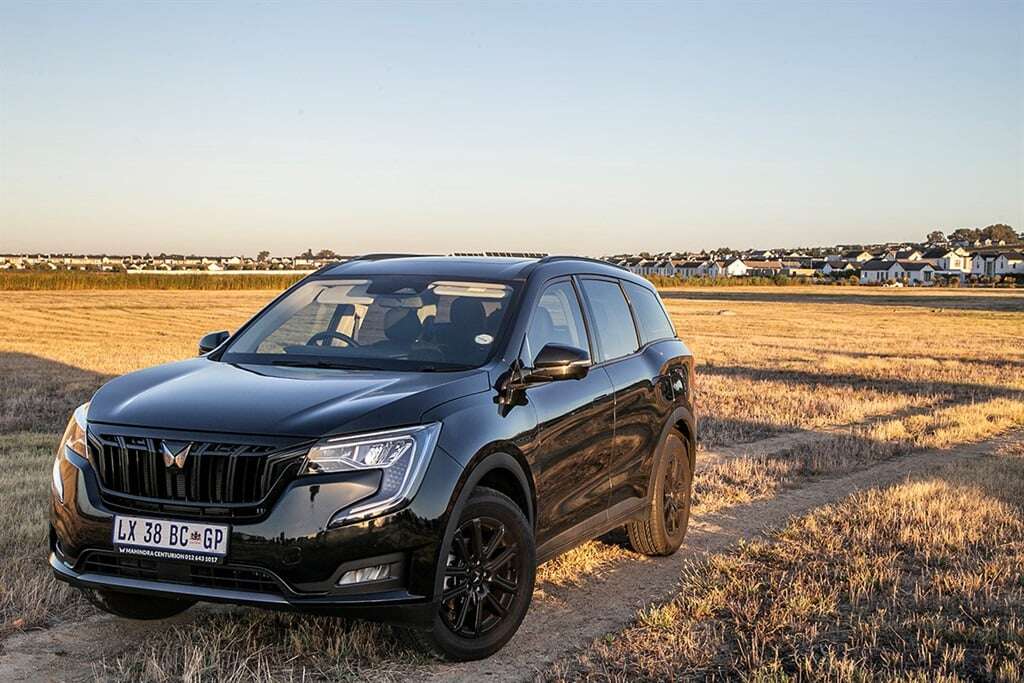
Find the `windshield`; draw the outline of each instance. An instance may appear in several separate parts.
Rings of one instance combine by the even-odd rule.
[[[466,369],[482,365],[490,356],[509,306],[512,288],[501,283],[438,280],[428,277],[391,275],[356,279],[318,280],[307,282],[265,311],[256,321],[229,344],[221,358],[224,362],[348,368],[421,371]]]

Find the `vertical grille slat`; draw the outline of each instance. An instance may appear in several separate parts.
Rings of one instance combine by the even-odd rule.
[[[144,495],[150,497],[157,497],[157,493],[156,480],[157,482],[155,464],[150,456],[143,459],[143,467],[145,471],[145,484]],[[147,451],[153,453],[157,451],[156,445],[153,439],[147,437],[146,442]]]
[[[128,478],[128,452],[125,439],[122,437],[118,437],[119,456],[119,471],[122,489],[126,492],[130,492]]]
[[[246,449],[243,447],[234,449],[227,457],[227,471],[225,479],[225,496],[228,501],[234,499],[234,485],[236,473],[238,469],[238,462],[239,454]]]
[[[291,464],[301,460],[301,455],[294,452],[280,453],[281,449],[265,445],[207,442],[190,442],[189,453],[182,469],[166,466],[163,460],[161,439],[149,436],[129,436],[122,434],[94,433],[93,453],[104,496],[120,507],[151,511],[164,504],[213,507],[218,505],[239,506],[260,504],[279,482]],[[217,516],[233,513],[222,510],[208,513]],[[122,497],[145,500],[128,500]]]
[[[191,453],[190,458],[192,458],[191,466],[194,470],[194,474],[190,479],[190,496],[192,500],[197,501],[201,500],[200,493],[200,484],[202,469],[202,453],[200,448],[195,448],[195,452]]]

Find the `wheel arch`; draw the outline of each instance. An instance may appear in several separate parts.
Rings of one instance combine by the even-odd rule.
[[[528,462],[520,452],[509,444],[497,444],[476,455],[466,467],[467,474],[460,488],[460,503],[477,486],[487,486],[499,491],[513,500],[519,506],[531,527],[535,529],[536,517],[536,489]],[[453,516],[460,511],[462,505],[457,505],[458,510],[453,510]]]
[[[462,479],[454,492],[441,543],[438,547],[438,555],[435,559],[435,567],[440,565],[441,558],[451,544],[458,520],[474,489],[480,486],[490,486],[512,499],[522,509],[531,529],[536,530],[536,492],[529,465],[521,452],[510,444],[497,443],[477,453],[465,467]],[[438,600],[444,573],[436,572],[432,600]]]
[[[663,426],[656,449],[656,458],[660,456],[668,435],[673,429],[682,433],[687,441],[690,468],[691,473],[695,472],[696,462],[696,426],[693,413],[685,407],[678,407],[670,415]],[[648,484],[647,496],[649,501],[653,493],[653,473],[656,469],[652,467],[652,477]]]
[[[688,442],[691,472],[695,472],[696,460],[697,431],[695,419],[690,411],[683,408],[679,408],[674,412],[669,421],[669,427],[674,428],[682,433]],[[668,431],[666,428],[661,436],[662,442],[667,435]]]

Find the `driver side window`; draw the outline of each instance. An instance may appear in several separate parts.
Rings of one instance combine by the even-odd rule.
[[[544,291],[533,314],[523,347],[522,360],[526,366],[532,367],[537,356],[546,344],[556,343],[583,349],[589,353],[589,346],[580,306],[575,290],[570,282],[566,281],[550,285]]]

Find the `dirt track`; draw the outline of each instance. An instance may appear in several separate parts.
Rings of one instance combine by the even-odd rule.
[[[623,564],[581,587],[547,590],[544,600],[536,601],[516,637],[499,653],[485,661],[458,665],[438,665],[417,673],[417,679],[510,681],[528,679],[554,661],[598,637],[626,625],[642,605],[668,598],[673,592],[682,560],[723,549],[739,540],[753,538],[769,526],[779,525],[792,515],[799,514],[862,489],[886,485],[930,472],[947,463],[992,453],[1001,443],[1022,438],[1020,432],[975,445],[949,451],[929,451],[891,460],[845,476],[822,479],[772,498],[693,519],[684,547],[676,556]],[[92,678],[92,662],[104,655],[115,653],[168,623],[188,623],[189,613],[165,622],[129,622],[105,616],[11,636],[0,643],[0,681],[85,680]],[[765,441],[762,452],[790,445],[785,438]],[[716,460],[726,454],[709,454],[709,460]]]

